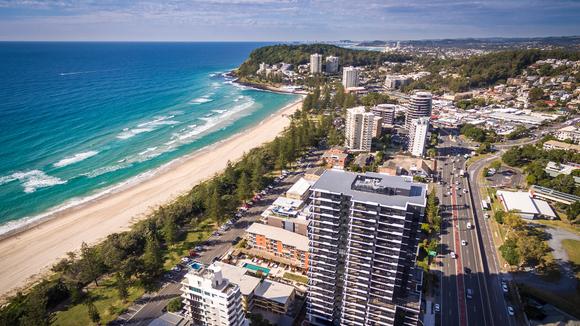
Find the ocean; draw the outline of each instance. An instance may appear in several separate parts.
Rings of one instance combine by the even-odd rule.
[[[0,234],[68,207],[74,206],[115,190],[120,185],[149,177],[165,164],[227,138],[257,124],[273,113],[296,99],[296,95],[267,92],[236,85],[225,73],[241,64],[252,50],[267,44],[261,43],[84,43],[3,42],[0,48]]]

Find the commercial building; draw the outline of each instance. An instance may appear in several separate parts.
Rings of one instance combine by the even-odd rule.
[[[548,150],[559,150],[572,151],[579,152],[580,150],[580,145],[572,144],[570,144],[563,142],[552,140],[548,140],[550,141],[546,141],[543,145],[543,149]]]
[[[406,113],[405,126],[406,129],[409,130],[411,126],[413,120],[424,117],[428,117],[431,115],[432,105],[432,97],[431,93],[425,92],[418,92],[411,96]]]
[[[408,149],[410,153],[414,156],[422,157],[425,153],[425,148],[430,121],[430,117],[421,117],[423,118],[414,119],[411,123],[409,134],[409,140]]]
[[[234,326],[247,325],[248,323],[244,316],[240,287],[233,283],[223,276],[221,267],[214,264],[207,267],[199,265],[186,274],[182,283],[182,297],[187,316],[194,325],[223,326]]]
[[[317,74],[322,73],[322,55],[315,53],[310,56],[310,73],[313,74]]]
[[[562,141],[567,140],[571,140],[576,144],[580,143],[580,130],[577,126],[571,125],[573,126],[569,126],[559,129],[555,134],[555,135],[558,139]]]
[[[552,219],[556,218],[556,215],[548,203],[543,200],[533,198],[533,196],[528,192],[497,191],[497,196],[506,211],[510,211],[512,210],[517,211],[522,218],[527,219],[547,218]]]
[[[345,142],[345,146],[352,151],[370,151],[373,135],[374,116],[371,112],[366,112],[363,106],[352,108],[347,110],[345,134],[346,137]]]
[[[219,266],[222,270],[223,277],[229,280],[230,282],[239,286],[242,296],[242,307],[246,313],[251,312],[254,308],[266,310],[278,314],[283,315],[287,313],[295,298],[295,291],[294,287],[284,284],[266,279],[262,279],[249,275],[246,268],[220,262],[216,262],[215,265]]]
[[[356,68],[351,66],[349,67],[344,67],[343,70],[343,74],[342,83],[345,89],[351,88],[354,87],[358,87],[359,83],[359,70]]]
[[[395,117],[395,113],[396,105],[394,104],[378,104],[380,105],[375,106],[370,109],[370,112],[377,116],[381,117],[383,119],[382,122],[385,125],[393,125],[394,123]]]
[[[339,64],[339,58],[334,56],[327,56],[325,62],[326,60],[326,67],[325,71],[330,74],[333,74],[338,72]]]
[[[529,193],[535,198],[540,198],[554,202],[562,203],[563,204],[570,205],[576,202],[580,201],[580,197],[570,194],[561,192],[550,188],[543,187],[536,185],[530,187]]]
[[[307,270],[309,265],[308,238],[297,233],[273,226],[259,223],[254,223],[246,230],[247,238],[247,242],[253,253],[266,259],[275,260],[289,265]]]
[[[412,182],[412,177],[389,176],[376,173],[361,174],[328,169],[312,187],[310,222],[308,232],[310,243],[310,266],[308,274],[309,280],[307,300],[307,320],[314,325],[417,325],[419,316],[421,299],[422,271],[415,266],[417,250],[420,235],[419,224],[423,221],[426,202],[426,185]]]

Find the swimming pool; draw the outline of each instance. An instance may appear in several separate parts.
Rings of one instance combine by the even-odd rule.
[[[244,263],[243,267],[254,272],[258,272],[259,271],[264,274],[267,275],[269,274],[270,270],[271,269],[255,265],[248,263]]]
[[[189,264],[189,267],[192,269],[197,271],[198,270],[202,268],[203,266],[204,265],[198,262],[193,262]]]

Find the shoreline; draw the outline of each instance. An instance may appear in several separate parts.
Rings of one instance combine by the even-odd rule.
[[[85,202],[53,212],[68,204],[66,202],[54,208],[36,221],[26,224],[0,235],[0,259],[3,263],[0,269],[0,298],[4,299],[19,290],[25,288],[45,274],[54,263],[71,251],[78,251],[83,241],[90,245],[101,241],[112,233],[126,231],[136,222],[145,218],[156,208],[173,200],[199,183],[212,177],[224,169],[228,161],[238,161],[245,152],[272,140],[290,124],[288,117],[301,107],[302,97],[276,111],[269,116],[243,131],[151,170],[138,175],[121,183],[102,190],[96,194],[88,195]]]

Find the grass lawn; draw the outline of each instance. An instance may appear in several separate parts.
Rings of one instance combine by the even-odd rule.
[[[571,239],[566,239],[562,241],[562,245],[564,248],[568,256],[570,264],[574,265],[574,266],[577,278],[580,279],[580,241]]]
[[[96,299],[94,303],[100,315],[102,325],[114,320],[132,304],[136,300],[144,294],[144,290],[138,286],[130,287],[128,301],[124,303],[119,299],[115,285],[114,278],[109,278],[100,282],[100,287],[91,287],[90,292]],[[184,239],[169,247],[165,253],[165,258],[164,269],[169,270],[178,263],[180,262],[181,257],[188,255],[189,250],[193,248],[198,244],[206,240],[216,228],[215,224],[207,219],[188,229]],[[87,309],[84,304],[77,304],[69,307],[64,311],[57,312],[54,325],[91,325],[88,315]]]
[[[144,290],[139,287],[130,287],[127,302],[123,302],[118,298],[118,294],[115,288],[115,282],[113,277],[100,282],[98,287],[94,287],[90,289],[90,293],[96,300],[94,303],[98,311],[101,318],[101,325],[105,325],[109,322],[114,320],[123,312],[136,300],[144,294]],[[83,304],[78,304],[69,307],[66,311],[58,311],[53,325],[92,325],[88,316],[87,307]]]
[[[192,226],[187,232],[183,240],[169,247],[165,255],[166,259],[164,265],[165,270],[169,270],[181,261],[181,257],[189,255],[189,250],[194,248],[195,246],[209,238],[212,232],[216,229],[216,225],[209,219],[205,219],[195,226]]]
[[[308,278],[305,276],[286,272],[285,274],[284,272],[283,278],[287,279],[301,283],[306,284],[308,283]]]
[[[532,220],[531,222],[553,227],[556,228],[560,228],[576,234],[580,236],[580,226],[576,225],[572,225],[565,221],[561,220],[546,220],[539,219],[535,220]]]

